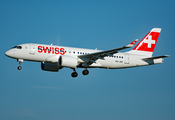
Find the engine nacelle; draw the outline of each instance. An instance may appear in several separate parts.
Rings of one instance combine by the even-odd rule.
[[[48,63],[58,63],[58,62],[60,55],[56,55],[48,57],[45,61]]]
[[[59,64],[59,66],[63,67],[76,68],[77,64],[78,66],[78,61],[76,57],[74,57],[63,55],[65,56],[60,56],[58,64]]]
[[[57,64],[45,63],[41,63],[41,69],[47,71],[58,72],[59,68],[60,69],[62,68]]]

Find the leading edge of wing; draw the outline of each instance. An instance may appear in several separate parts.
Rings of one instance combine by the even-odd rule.
[[[84,58],[88,58],[96,56],[96,57],[100,57],[111,56],[119,51],[124,49],[133,47],[138,40],[137,38],[136,40],[135,40],[129,44],[120,48],[113,49],[109,50],[102,51],[100,52],[96,52],[84,55],[80,55],[77,57]]]

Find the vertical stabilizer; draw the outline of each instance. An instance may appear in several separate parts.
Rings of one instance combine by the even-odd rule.
[[[141,55],[152,56],[153,52],[157,42],[159,35],[161,31],[161,28],[153,28],[141,41],[137,44],[135,48],[132,48],[134,49],[130,51],[127,53],[139,54]]]

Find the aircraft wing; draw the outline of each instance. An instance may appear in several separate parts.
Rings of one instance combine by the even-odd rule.
[[[77,56],[84,61],[85,61],[85,64],[83,65],[87,66],[92,65],[90,64],[95,63],[96,60],[100,59],[104,59],[104,57],[108,56],[112,56],[113,54],[118,53],[118,51],[128,48],[135,46],[133,45],[139,40],[137,39],[135,40],[129,44],[120,48],[113,49],[104,51],[97,52],[84,55]]]

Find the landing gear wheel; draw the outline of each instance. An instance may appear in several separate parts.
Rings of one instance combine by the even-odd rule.
[[[23,68],[20,66],[19,65],[18,70],[21,70]]]
[[[17,62],[19,62],[19,65],[17,69],[20,70],[22,69],[21,64],[23,61],[23,59],[17,59]]]
[[[84,75],[88,75],[89,73],[89,71],[87,70],[83,70],[82,74]]]
[[[73,77],[77,77],[78,75],[78,73],[76,72],[74,72],[70,75]]]

